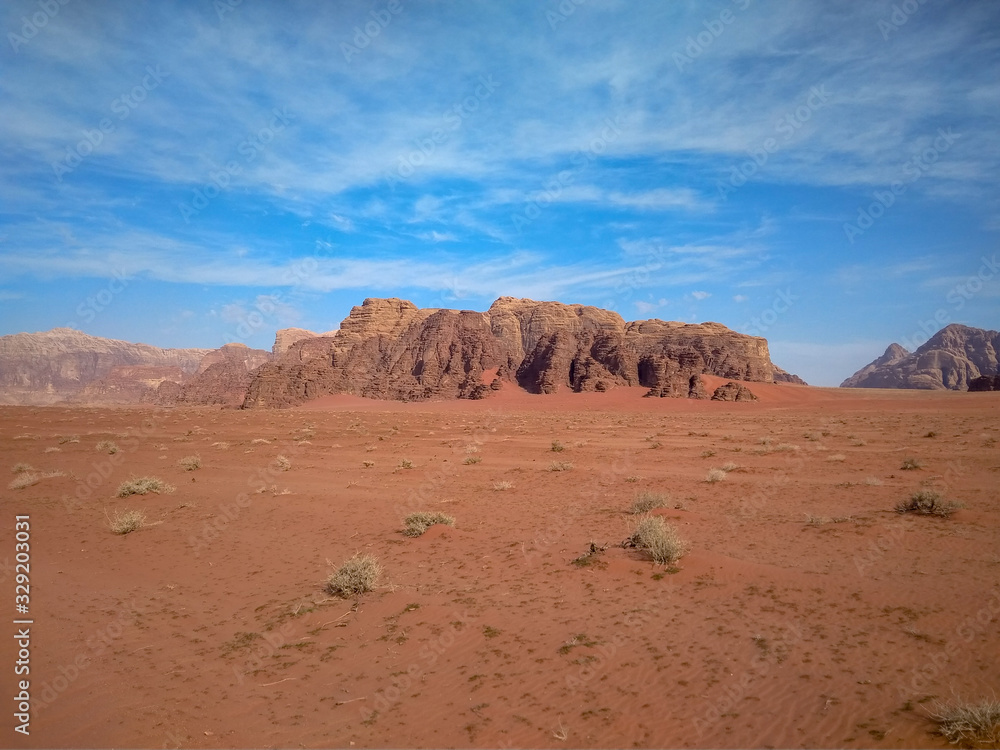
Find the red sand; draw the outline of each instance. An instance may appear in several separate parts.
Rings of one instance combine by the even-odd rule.
[[[260,747],[264,746],[575,747],[943,747],[927,715],[937,700],[985,698],[1000,692],[1000,395],[827,389],[751,384],[759,404],[642,399],[642,389],[539,397],[508,390],[487,401],[403,404],[331,396],[290,412],[0,407],[0,448],[8,472],[18,461],[63,474],[22,489],[5,489],[0,561],[14,562],[14,514],[31,516],[31,692],[35,710],[28,739],[15,733],[8,709],[4,746]],[[669,508],[659,510],[691,545],[674,573],[616,545],[629,535],[628,505],[643,490],[670,493]],[[385,570],[379,589],[354,601],[329,597],[322,586],[333,565],[360,551],[376,554]],[[949,519],[896,515],[892,506],[927,485],[966,505]],[[413,540],[400,534],[402,516],[412,510],[443,511],[458,520]],[[119,482],[151,474],[177,486],[171,494],[114,498]],[[124,537],[110,533],[104,512],[141,507],[152,525]],[[16,651],[9,635],[0,651],[9,701]],[[589,568],[571,564],[591,543],[613,545]],[[708,470],[736,464],[718,484],[704,481]],[[95,449],[100,440],[116,441],[122,451],[112,457]],[[14,597],[13,565],[3,566],[4,590]],[[200,454],[202,468],[185,472],[178,460]],[[899,469],[908,456],[924,462],[922,470]],[[290,459],[288,472],[272,468],[279,453]]]

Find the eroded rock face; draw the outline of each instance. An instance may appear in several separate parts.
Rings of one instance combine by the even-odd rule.
[[[883,355],[843,382],[840,387],[897,388],[935,390],[967,390],[971,381],[983,374],[996,372],[1000,345],[1000,332],[974,328],[954,323],[942,329],[911,354],[897,344],[892,344]]]
[[[711,399],[717,401],[746,402],[758,401],[758,399],[749,388],[742,384],[731,381],[715,389]]]
[[[207,349],[164,349],[153,346],[91,336],[74,329],[58,328],[44,332],[0,336],[0,403],[15,404],[51,404],[68,400],[80,401],[85,399],[84,389],[90,386],[89,395],[97,402],[127,403],[164,380],[181,379],[196,371]]]
[[[775,365],[774,367],[773,378],[775,383],[784,383],[798,385],[809,385],[802,378],[794,374],[790,373]]]
[[[234,407],[241,406],[251,381],[251,372],[271,360],[271,354],[263,350],[252,349],[240,343],[232,343],[209,352],[201,361],[196,375],[180,383],[179,388],[164,384],[158,388],[154,398],[147,399],[161,405],[185,404],[190,405],[216,405]]]
[[[332,336],[297,340],[286,352],[254,373],[243,405],[248,408],[287,407],[324,394],[345,393],[383,399],[482,398],[512,382],[534,393],[554,393],[564,388],[574,391],[606,391],[618,386],[645,386],[651,396],[705,398],[702,372],[742,380],[772,382],[774,370],[765,339],[736,333],[718,323],[692,325],[654,320],[626,323],[617,313],[592,307],[505,297],[497,300],[486,313],[435,309],[421,310],[403,299],[369,300],[355,307]]]
[[[272,355],[277,356],[283,354],[295,343],[301,340],[322,337],[327,337],[335,335],[337,331],[331,331],[323,333],[316,333],[305,329],[297,328],[287,328],[276,331],[275,342],[272,347]]]

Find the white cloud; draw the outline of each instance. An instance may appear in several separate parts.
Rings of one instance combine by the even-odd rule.
[[[691,293],[691,296],[700,301],[708,298],[713,295],[711,293],[703,291],[695,291]]]
[[[738,303],[742,303],[748,301],[749,297],[741,294],[733,295],[733,300]]]

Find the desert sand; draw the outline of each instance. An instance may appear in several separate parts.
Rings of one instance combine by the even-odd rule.
[[[642,398],[645,388],[535,397],[509,388],[487,400],[403,404],[332,395],[286,411],[131,408],[1,407],[0,423],[5,515],[0,542],[4,589],[13,597],[14,515],[31,515],[31,736],[5,731],[5,746],[68,747],[944,747],[928,715],[939,700],[992,698],[1000,683],[1000,394],[826,389],[752,383],[756,404]],[[669,494],[668,506],[655,511],[676,527],[690,551],[669,570],[618,544],[630,534],[632,500],[643,491]],[[377,589],[352,600],[332,597],[323,588],[332,569],[359,551],[375,554],[385,569]],[[895,504],[926,486],[965,506],[947,519],[897,514]],[[453,515],[455,527],[434,526],[418,539],[401,535],[403,515],[424,509]],[[119,483],[138,476],[156,476],[176,487],[171,493],[116,498]],[[123,537],[110,532],[106,516],[128,507],[145,510],[147,526]],[[20,490],[6,487],[18,462],[52,475]],[[0,663],[8,676],[18,655],[11,637],[1,638]],[[706,482],[708,471],[726,466],[722,482]],[[592,543],[607,550],[576,565]],[[187,471],[180,460],[195,454],[201,467]],[[119,453],[96,450],[101,441],[114,441]],[[902,470],[910,457],[923,468]]]

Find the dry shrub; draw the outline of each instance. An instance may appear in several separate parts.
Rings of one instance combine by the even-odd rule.
[[[660,517],[646,515],[638,521],[632,534],[623,544],[624,547],[633,547],[647,551],[656,563],[665,565],[675,562],[686,552],[687,546],[679,537],[675,528]]]
[[[962,744],[974,747],[1000,747],[1000,701],[993,699],[981,700],[979,703],[968,703],[958,700],[951,704],[938,705],[931,717],[938,725],[940,733],[953,744]]]
[[[8,489],[22,489],[35,484],[41,480],[42,476],[36,473],[29,471],[25,471],[17,474],[17,475],[8,485]]]
[[[631,514],[644,514],[654,509],[666,506],[669,500],[668,496],[664,494],[645,491],[637,494],[634,499],[630,508]]]
[[[944,500],[940,494],[931,490],[922,490],[912,494],[909,500],[898,503],[894,509],[899,513],[913,513],[921,515],[932,515],[947,518],[962,506],[956,503]]]
[[[727,476],[726,472],[720,469],[711,469],[708,473],[705,481],[709,483],[714,483],[725,480]]]
[[[154,477],[140,477],[130,479],[120,484],[116,492],[116,496],[122,498],[132,495],[143,495],[151,492],[159,494],[172,492],[174,487],[163,481]]]
[[[430,526],[438,524],[454,526],[455,521],[454,517],[438,512],[418,512],[407,515],[403,520],[405,527],[403,532],[406,536],[413,537],[417,537],[423,534]]]
[[[505,491],[513,488],[514,484],[509,481],[504,480],[493,482],[493,491]]]
[[[181,458],[178,462],[181,467],[188,471],[193,471],[201,467],[201,460],[199,455],[192,455]]]
[[[325,587],[328,593],[345,598],[359,595],[374,589],[378,579],[382,572],[382,568],[375,556],[367,554],[356,554],[341,565],[339,569],[328,577]]]
[[[291,461],[284,455],[282,454],[277,456],[275,460],[275,464],[278,469],[282,471],[288,471],[291,467]]]
[[[105,440],[99,442],[96,446],[96,450],[107,453],[112,455],[117,453],[119,449],[118,445],[114,442],[109,440]]]
[[[139,510],[130,509],[121,512],[116,510],[113,516],[108,518],[108,524],[113,533],[120,535],[125,535],[143,527],[145,523],[145,515],[143,511]]]
[[[567,471],[573,469],[573,464],[566,462],[552,462],[548,468],[548,470],[553,472],[560,471]]]

